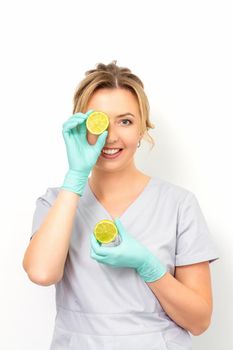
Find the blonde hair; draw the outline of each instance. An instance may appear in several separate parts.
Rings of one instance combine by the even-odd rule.
[[[154,142],[153,138],[149,135],[148,130],[155,127],[151,122],[149,118],[149,102],[144,90],[144,86],[142,82],[136,75],[132,73],[130,69],[124,67],[120,67],[116,65],[116,59],[109,64],[106,65],[102,63],[97,64],[95,69],[88,70],[85,74],[85,78],[80,82],[75,92],[73,100],[73,114],[79,112],[85,112],[89,101],[91,97],[98,89],[105,88],[113,89],[116,88],[121,88],[131,91],[137,99],[139,106],[141,121],[141,132],[145,140],[152,144],[152,149],[154,146]]]

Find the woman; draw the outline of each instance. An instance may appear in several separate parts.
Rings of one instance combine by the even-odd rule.
[[[160,350],[191,349],[191,334],[198,335],[204,332],[209,326],[212,312],[212,297],[209,264],[218,258],[203,215],[195,195],[186,189],[167,182],[155,176],[151,177],[137,169],[134,162],[134,155],[143,137],[153,143],[148,133],[149,128],[154,128],[149,119],[149,105],[144,90],[142,81],[127,68],[118,67],[115,61],[107,65],[98,64],[96,68],[87,72],[75,93],[73,114],[63,125],[63,133],[68,159],[69,168],[61,187],[48,188],[45,194],[37,199],[33,222],[31,241],[25,253],[23,264],[25,270],[32,281],[40,285],[48,285],[55,284],[57,312],[51,350],[87,350],[109,349]],[[116,247],[105,247],[98,244],[93,234],[94,224],[103,219],[114,220],[121,237],[121,244]],[[108,130],[104,132],[93,142],[93,135],[87,132],[85,120],[93,110],[106,112],[110,121]]]

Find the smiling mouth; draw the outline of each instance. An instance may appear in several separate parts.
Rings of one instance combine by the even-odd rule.
[[[114,148],[116,149],[103,149],[101,152],[101,156],[106,159],[112,159],[117,157],[122,153],[123,149],[119,148]]]
[[[123,149],[121,148],[103,148],[102,151],[104,154],[115,154],[119,152],[119,151]]]

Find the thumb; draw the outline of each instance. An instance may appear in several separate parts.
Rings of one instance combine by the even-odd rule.
[[[98,138],[95,145],[96,148],[102,150],[102,149],[104,146],[108,133],[108,132],[106,129]]]
[[[126,238],[128,235],[121,222],[119,218],[115,218],[114,221],[115,225],[116,225],[121,237],[124,238]]]

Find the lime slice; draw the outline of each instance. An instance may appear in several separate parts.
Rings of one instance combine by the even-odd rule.
[[[110,220],[101,220],[95,225],[94,230],[94,234],[97,240],[101,243],[108,243],[114,240],[116,237],[118,233],[118,231],[116,225]]]
[[[88,117],[86,121],[86,126],[90,133],[94,134],[95,135],[99,135],[105,131],[108,127],[109,123],[109,119],[107,115],[103,112],[97,111],[93,111]]]

